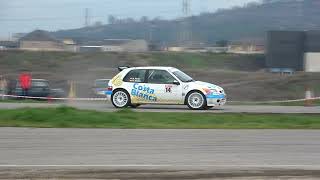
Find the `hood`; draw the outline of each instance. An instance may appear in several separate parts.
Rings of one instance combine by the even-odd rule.
[[[200,81],[197,81],[193,82],[197,85],[198,85],[211,89],[215,89],[222,90],[222,88],[214,84],[209,83]]]

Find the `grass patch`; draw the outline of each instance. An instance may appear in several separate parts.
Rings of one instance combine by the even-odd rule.
[[[0,127],[27,127],[50,128],[99,128],[146,129],[320,129],[320,114],[314,115],[307,115],[301,114],[297,115],[289,114],[221,114],[204,113],[202,114],[196,113],[147,113],[133,112],[127,109],[116,112],[107,112],[85,111],[67,107],[61,107],[57,108],[37,109],[30,108],[14,110],[0,110]]]
[[[60,52],[41,52],[19,51],[4,51],[0,53],[0,62],[3,70],[10,69],[10,74],[13,70],[18,71],[23,67],[34,71],[49,72],[55,72],[60,69],[64,69],[65,63],[74,63],[75,65],[82,64],[82,65],[86,64],[92,67],[116,67],[125,64],[125,65],[136,66],[143,65],[147,66],[151,65],[172,66],[181,68],[200,69],[206,68],[207,69],[222,69],[246,71],[256,71],[264,68],[265,60],[264,55],[242,55],[219,53],[221,54],[211,53],[196,53],[174,52],[148,53],[107,53],[103,52],[97,53],[82,53]],[[72,71],[75,67],[70,67]]]
[[[166,53],[154,53],[149,55],[153,65],[171,66],[176,67],[182,68],[201,69],[213,69],[211,68],[220,69],[236,70],[247,71],[255,71],[264,68],[265,60],[264,55],[242,55],[219,53],[194,53],[172,52]]]

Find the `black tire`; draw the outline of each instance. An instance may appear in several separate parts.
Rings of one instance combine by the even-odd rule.
[[[186,103],[189,108],[193,110],[203,110],[207,108],[207,101],[205,96],[202,92],[198,91],[191,91],[191,93],[190,91],[186,97]],[[197,98],[200,101],[198,105],[192,105],[191,101],[190,103],[190,98],[195,98],[194,102],[195,103],[197,103],[197,101],[195,101]],[[191,97],[194,96],[196,97]]]
[[[111,101],[114,107],[119,108],[127,108],[131,103],[131,99],[129,93],[123,89],[118,89],[120,90],[115,90],[112,95],[111,97]]]

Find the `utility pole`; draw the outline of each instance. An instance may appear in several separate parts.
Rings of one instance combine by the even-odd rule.
[[[186,17],[190,16],[191,9],[190,6],[190,0],[183,0],[182,5],[182,10],[184,17]]]
[[[154,30],[156,26],[155,22],[153,21],[151,21],[149,27],[149,38],[148,38],[150,43],[154,42],[153,41],[154,36],[153,38],[153,36]]]
[[[8,41],[11,41],[12,40],[12,36],[10,31],[8,34]]]
[[[89,8],[86,8],[85,11],[85,27],[88,27],[90,24],[90,13]]]
[[[184,45],[192,43],[192,29],[191,24],[188,20],[188,16],[189,18],[191,14],[191,0],[182,0],[182,12],[183,16],[181,19],[180,24],[180,28],[181,28],[178,36],[179,38],[179,40],[178,40],[181,46],[186,46]]]

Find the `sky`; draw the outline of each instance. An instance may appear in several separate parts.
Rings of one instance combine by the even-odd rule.
[[[8,39],[13,33],[28,32],[37,29],[42,29],[50,31],[65,29],[79,28],[84,26],[85,20],[85,9],[89,7],[90,21],[93,22],[100,21],[104,23],[108,23],[108,16],[113,15],[120,18],[132,17],[139,20],[141,16],[147,16],[151,18],[160,17],[163,19],[173,19],[182,16],[182,0],[108,0],[0,0],[0,39]],[[229,8],[233,6],[241,6],[249,2],[256,1],[258,0],[191,0],[191,11],[194,16],[202,12],[213,12],[220,8]]]

